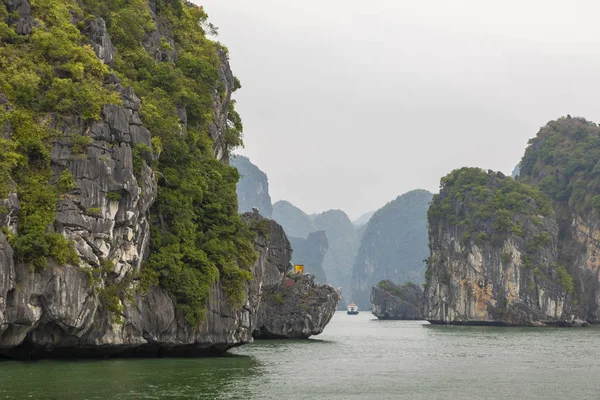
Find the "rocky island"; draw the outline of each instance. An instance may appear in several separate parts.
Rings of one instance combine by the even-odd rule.
[[[185,1],[137,0],[126,2],[85,0],[11,1],[0,4],[0,126],[2,130],[0,166],[0,355],[8,358],[201,355],[214,354],[251,341],[256,331],[278,336],[305,337],[320,333],[333,314],[339,295],[333,288],[302,280],[289,294],[279,287],[286,285],[292,251],[280,225],[252,213],[241,217],[237,212],[236,184],[240,174],[227,164],[231,150],[241,144],[242,125],[231,94],[241,86],[229,67],[227,48],[208,39],[205,31],[213,29],[203,9]],[[285,307],[272,307],[268,293],[295,302]]]
[[[378,319],[387,320],[423,320],[423,291],[421,287],[413,283],[407,283],[401,286],[395,284],[389,280],[383,280],[378,285],[373,286],[370,299],[372,306],[372,312]]]
[[[433,323],[518,325],[541,326],[579,326],[599,322],[600,287],[598,250],[600,203],[598,165],[600,158],[600,127],[584,119],[568,116],[544,125],[530,143],[520,164],[519,178],[515,180],[500,173],[472,168],[459,169],[442,178],[440,193],[435,196],[428,212],[430,256],[427,261],[425,297],[425,317]]]

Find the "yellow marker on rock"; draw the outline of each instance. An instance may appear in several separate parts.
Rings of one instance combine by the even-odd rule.
[[[300,264],[299,265],[295,265],[295,273],[298,274],[304,274],[304,265]]]

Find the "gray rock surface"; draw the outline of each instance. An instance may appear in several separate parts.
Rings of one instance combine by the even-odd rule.
[[[89,23],[89,33],[91,40],[91,44],[98,58],[108,65],[112,64],[113,61],[116,54],[116,48],[114,47],[107,31],[106,22],[101,18],[99,17]]]
[[[372,314],[379,319],[388,320],[424,320],[423,309],[423,290],[416,284],[396,285],[389,280],[383,285],[373,286],[371,294]]]
[[[225,96],[221,97],[221,94],[215,90],[213,94],[214,103],[213,108],[215,112],[213,122],[210,123],[208,128],[209,134],[213,140],[213,151],[217,159],[227,163],[229,162],[229,150],[226,144],[225,136],[227,128],[230,103],[232,94],[235,89],[235,78],[230,68],[229,61],[226,51],[219,47],[218,52],[220,60],[219,77],[222,84]]]
[[[18,19],[15,21],[15,30],[17,34],[23,35],[27,35],[32,32],[32,28],[36,26],[37,23],[31,14],[31,8],[28,0],[6,0],[7,9],[11,13],[15,13],[18,15]]]
[[[320,334],[333,316],[341,296],[331,285],[322,285],[315,283],[313,275],[307,274],[305,275],[287,275],[278,285],[265,289],[262,295],[262,302],[258,312],[258,320],[253,333],[255,339],[307,338],[311,336]]]
[[[522,231],[495,233],[492,216],[482,219],[474,215],[472,205],[478,202],[474,190],[465,192],[463,201],[453,201],[453,210],[447,215],[459,215],[466,220],[477,221],[476,230],[488,235],[481,239],[469,232],[469,227],[450,218],[434,217],[429,218],[430,255],[427,273],[428,279],[425,291],[425,317],[432,323],[474,325],[509,325],[530,326],[561,325],[573,319],[572,296],[562,287],[557,272],[558,259],[557,255],[558,227],[552,212],[544,217],[534,199],[526,198],[526,206],[523,211],[514,213],[510,220],[517,226],[523,226]],[[486,176],[487,182],[485,186],[491,193],[500,188],[506,177],[500,173],[489,171]],[[432,204],[439,204],[449,193],[443,188]]]
[[[254,279],[247,284],[245,304],[239,309],[232,309],[220,283],[211,289],[207,307],[206,319],[197,326],[189,325],[170,294],[158,286],[144,292],[138,289],[138,277],[142,262],[148,256],[149,228],[149,210],[158,194],[154,172],[147,164],[159,156],[152,151],[151,132],[144,126],[139,114],[141,103],[131,88],[123,86],[113,73],[104,83],[121,93],[122,106],[105,105],[100,120],[88,123],[78,116],[49,116],[51,127],[61,134],[51,148],[51,164],[55,182],[65,170],[73,176],[76,188],[61,197],[52,229],[73,241],[81,260],[79,265],[57,265],[51,259],[45,271],[36,274],[27,266],[15,262],[14,253],[6,235],[17,231],[20,203],[16,193],[10,193],[0,204],[3,208],[0,221],[7,229],[0,232],[0,357],[26,359],[48,357],[166,356],[191,356],[215,354],[252,341],[252,335],[259,323],[269,324],[269,312],[262,312],[258,319],[263,291],[279,286],[290,269],[291,249],[282,227],[269,221],[269,234],[255,239],[259,257],[253,269]],[[233,77],[225,53],[221,52],[221,74],[228,94],[224,100],[215,94],[216,121],[210,132],[215,144],[215,156],[226,162],[227,149],[223,148]],[[102,20],[94,20],[91,27],[93,46],[99,58],[109,64],[115,52]],[[317,309],[293,316],[311,328],[312,320],[306,323],[302,320],[309,317],[319,322],[313,328],[301,330],[305,334],[320,333],[330,310]],[[27,33],[29,5],[27,1],[11,0],[8,7],[19,12],[23,32]],[[103,290],[109,287],[120,287],[118,307],[109,309],[102,299]],[[12,131],[10,124],[4,124],[2,134],[8,138]],[[185,122],[185,109],[179,109],[180,118]],[[2,107],[9,107],[4,97],[0,95]],[[162,34],[169,31],[162,26],[158,31]],[[258,214],[250,218],[262,219]]]
[[[0,234],[0,356],[19,359],[51,357],[162,356],[193,356],[218,354],[232,347],[251,342],[253,334],[258,337],[299,338],[321,333],[335,311],[340,296],[331,286],[315,284],[310,274],[289,279],[291,248],[283,229],[273,221],[269,221],[269,234],[257,236],[255,244],[259,257],[253,269],[254,279],[247,284],[247,298],[241,310],[232,310],[219,283],[211,290],[206,320],[198,327],[191,327],[176,307],[173,298],[160,287],[153,287],[146,293],[136,293],[132,302],[123,299],[122,322],[117,322],[112,314],[104,308],[89,280],[89,275],[77,267],[51,265],[41,273],[31,272],[27,267],[14,264],[12,250],[4,234]],[[243,216],[249,222],[263,219],[257,213]]]
[[[282,227],[274,221],[269,220],[270,231],[268,236],[258,236],[256,240],[256,246],[260,256],[254,271],[255,279],[249,283],[251,303],[256,304],[255,315],[252,319],[253,336],[258,339],[281,338],[304,338],[321,333],[335,312],[341,294],[329,285],[322,285],[314,282],[314,275],[291,275],[292,266],[290,262],[293,251]],[[263,218],[256,212],[243,214],[244,219],[250,224]]]

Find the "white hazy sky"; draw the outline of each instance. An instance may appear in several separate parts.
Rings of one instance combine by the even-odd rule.
[[[235,95],[245,128],[245,149],[239,150],[268,175],[272,200],[286,199],[309,213],[341,208],[353,218],[377,208],[404,192],[420,187],[437,192],[440,178],[460,166],[478,166],[510,173],[522,155],[527,142],[547,121],[569,114],[598,121],[600,90],[600,3],[593,1],[515,0],[420,0],[306,0],[302,1],[266,0],[207,0],[194,2],[204,6],[212,23],[219,27],[218,40],[229,47],[232,69],[244,87]]]

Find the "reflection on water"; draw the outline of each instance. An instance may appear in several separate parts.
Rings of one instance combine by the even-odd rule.
[[[380,321],[365,313],[355,316],[337,313],[322,335],[310,340],[284,340],[264,341],[234,349],[228,357],[204,359],[147,359],[65,362],[48,361],[29,363],[10,362],[0,363],[0,398],[103,399],[400,399],[596,399],[600,390],[600,328],[577,329],[435,326],[419,321]]]

